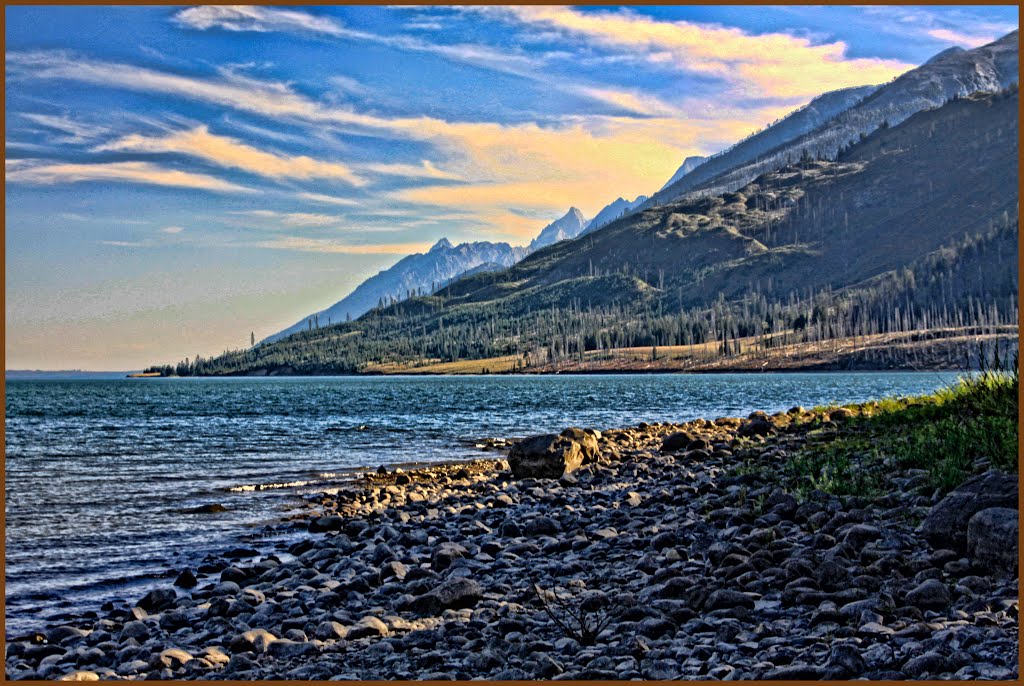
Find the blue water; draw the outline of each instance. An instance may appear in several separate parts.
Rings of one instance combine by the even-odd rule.
[[[512,437],[576,426],[610,428],[649,422],[746,415],[758,408],[772,413],[799,404],[806,406],[929,392],[954,379],[953,374],[896,372],[787,374],[304,378],[226,379],[9,380],[6,388],[6,589],[8,634],[18,633],[64,613],[93,609],[109,598],[136,599],[159,576],[209,552],[237,545],[242,536],[255,534],[298,504],[300,495],[327,489],[359,468],[460,459],[482,455],[475,440],[491,436]],[[184,508],[220,502],[229,511],[218,514],[182,514]]]

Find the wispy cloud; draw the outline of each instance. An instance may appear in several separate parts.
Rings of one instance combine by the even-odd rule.
[[[57,131],[65,135],[57,137],[54,142],[70,144],[80,144],[89,142],[107,133],[109,129],[105,127],[87,124],[73,120],[65,115],[54,115],[35,113],[20,113],[22,118],[52,130]]]
[[[971,48],[977,47],[992,42],[999,37],[991,33],[978,34],[944,28],[928,29],[927,34],[935,39],[951,43],[960,46]]]
[[[184,227],[178,226],[168,226],[161,229],[160,230],[161,233],[172,235],[176,235],[181,233],[185,231]]]
[[[345,34],[345,30],[338,22],[326,17],[320,17],[304,12],[255,6],[215,6],[209,5],[185,9],[174,16],[173,21],[182,26],[194,29],[205,30],[216,28],[240,32],[249,31],[262,32],[281,31],[310,33],[337,37]]]
[[[125,151],[149,153],[177,153],[197,157],[221,166],[233,168],[266,177],[305,179],[316,178],[337,179],[356,186],[363,186],[366,182],[344,163],[318,160],[305,156],[287,156],[261,150],[230,137],[211,134],[206,126],[199,126],[190,130],[176,132],[163,137],[148,137],[135,134],[95,147],[93,151]]]
[[[680,108],[669,104],[655,96],[632,91],[604,87],[572,86],[570,90],[580,95],[609,104],[625,111],[646,116],[673,117],[680,115]]]
[[[428,160],[423,160],[420,165],[393,163],[373,163],[360,165],[360,168],[375,173],[385,175],[412,178],[460,180],[459,176],[449,172],[439,169]]]
[[[191,8],[176,15],[175,20],[179,25],[202,30],[217,28],[234,31],[271,31],[313,33],[337,38],[373,42],[400,50],[434,54],[451,60],[518,76],[604,103],[635,114],[665,116],[676,112],[652,95],[641,96],[610,88],[569,83],[563,78],[552,78],[541,67],[553,56],[565,57],[562,53],[526,54],[479,44],[443,44],[426,41],[417,37],[398,35],[382,35],[346,28],[338,21],[291,10],[245,6],[205,6]],[[345,76],[335,76],[329,80],[339,91],[359,95],[366,94],[366,87]],[[436,21],[419,27],[442,27]]]
[[[341,206],[356,206],[360,204],[356,199],[344,198],[316,193],[302,192],[296,195],[301,199],[319,203]]]
[[[811,39],[780,33],[752,34],[737,28],[683,21],[663,21],[627,10],[592,12],[583,12],[571,7],[540,6],[460,7],[461,11],[480,13],[524,26],[559,32],[567,37],[585,40],[609,49],[629,52],[662,67],[718,77],[740,89],[765,96],[793,98],[808,97],[841,87],[884,82],[914,66],[900,61],[874,58],[849,58],[844,42],[815,44]]]
[[[147,162],[75,163],[47,163],[41,160],[32,160],[30,166],[20,165],[6,170],[6,182],[46,185],[92,181],[114,181],[222,192],[253,192],[251,189],[207,175],[164,168]]]
[[[935,40],[968,48],[974,48],[994,41],[1017,28],[1017,23],[992,21],[981,17],[966,9],[949,10],[939,13],[928,7],[896,6],[866,6],[861,9],[866,16],[876,18],[878,30],[891,35],[910,37],[927,37]]]
[[[597,211],[612,193],[635,196],[664,181],[687,155],[704,154],[747,134],[757,126],[781,116],[787,109],[781,106],[743,110],[727,115],[701,107],[687,117],[651,117],[574,116],[543,126],[533,123],[453,122],[431,117],[385,117],[323,104],[298,93],[286,84],[222,74],[216,77],[190,76],[54,53],[16,53],[7,57],[16,75],[30,66],[32,79],[66,79],[211,103],[320,131],[323,125],[339,125],[386,137],[424,142],[434,147],[439,168],[447,175],[474,181],[474,188],[465,197],[493,197],[498,204],[489,210],[507,207],[538,207],[551,210],[562,204],[570,190],[583,193],[567,199],[587,211]],[[460,207],[466,200],[451,185],[404,191],[406,201]]]
[[[246,216],[261,219],[270,220],[276,224],[295,227],[304,226],[326,226],[338,223],[338,217],[329,215],[310,213],[288,213],[269,210],[251,210],[247,211],[236,211],[231,214]]]
[[[255,247],[279,250],[286,250],[306,252],[363,255],[384,254],[405,255],[417,252],[425,252],[432,245],[428,242],[393,243],[381,244],[363,244],[355,245],[336,240],[293,236],[283,236],[276,238],[256,243]]]
[[[232,31],[242,31],[302,33],[338,39],[342,38],[375,43],[403,50],[434,54],[466,63],[505,72],[535,66],[538,62],[528,55],[474,44],[439,44],[404,35],[383,35],[349,28],[337,20],[300,11],[258,6],[200,6],[183,10],[172,18],[180,26],[200,30],[220,29]]]

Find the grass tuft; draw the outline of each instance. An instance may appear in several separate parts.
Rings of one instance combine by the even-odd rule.
[[[788,463],[787,471],[800,482],[797,490],[819,489],[833,494],[872,496],[883,493],[893,469],[923,469],[928,475],[927,488],[948,492],[981,468],[993,467],[1010,472],[1018,471],[1018,361],[1016,357],[1006,365],[997,360],[978,372],[964,374],[957,381],[931,395],[912,398],[889,398],[857,406],[858,415],[830,442],[805,445]]]

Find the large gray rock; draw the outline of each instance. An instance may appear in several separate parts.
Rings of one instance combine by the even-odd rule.
[[[694,440],[694,436],[687,432],[682,431],[672,433],[664,438],[660,450],[663,453],[675,452],[687,449],[690,443]]]
[[[177,596],[176,592],[172,589],[154,589],[148,593],[138,602],[138,606],[150,613],[160,612],[174,604]]]
[[[921,533],[935,548],[952,548],[960,552],[967,550],[967,534],[968,524],[972,517],[980,511],[992,508],[1016,508],[1018,498],[1017,477],[995,470],[991,470],[969,480],[951,492],[934,506],[922,525]]]
[[[316,645],[310,642],[302,641],[294,641],[286,639],[281,639],[269,643],[267,647],[267,653],[273,657],[282,660],[287,660],[296,657],[306,656],[314,654],[318,652]]]
[[[1019,512],[1015,509],[998,507],[983,510],[975,514],[969,521],[967,532],[968,554],[976,565],[988,571],[1012,571],[1017,568],[1018,556],[1018,546]]]
[[[906,594],[906,600],[908,604],[926,610],[934,610],[939,611],[947,609],[951,603],[951,597],[949,591],[943,583],[936,579],[927,579]]]
[[[416,610],[427,613],[437,614],[446,609],[458,609],[474,607],[482,598],[482,589],[478,583],[466,578],[458,578],[444,583],[432,591],[415,599],[413,606]]]
[[[570,474],[581,466],[583,461],[583,452],[581,444],[569,437],[553,434],[545,434],[525,438],[510,449],[508,460],[513,476],[517,478],[538,478],[557,479],[566,474]]]
[[[273,634],[266,630],[261,628],[257,628],[242,633],[234,637],[229,644],[229,648],[232,653],[250,652],[263,653],[267,651],[268,646],[279,639]]]
[[[582,457],[582,464],[589,464],[598,461],[601,453],[596,433],[592,430],[574,427],[570,427],[562,431],[560,435],[564,437],[569,438],[579,444]]]

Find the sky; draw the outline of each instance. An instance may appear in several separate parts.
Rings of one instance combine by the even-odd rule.
[[[687,156],[712,154],[784,116],[826,90],[888,81],[953,44],[968,48],[989,42],[1018,27],[1016,6],[726,7],[328,7],[324,6],[74,7],[7,6],[6,10],[6,368],[128,370],[247,346],[344,297],[364,279],[437,241],[502,241],[522,246],[573,205],[590,218],[611,200],[656,192]]]

